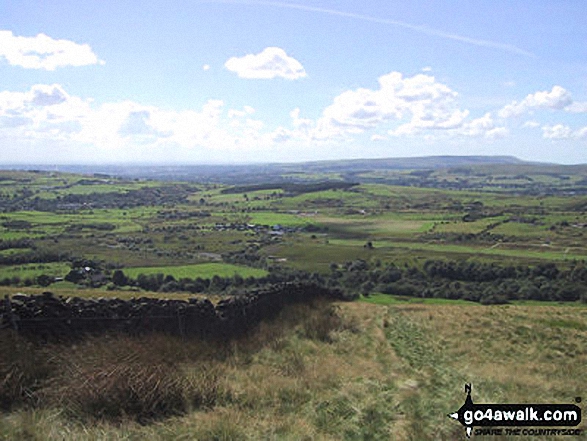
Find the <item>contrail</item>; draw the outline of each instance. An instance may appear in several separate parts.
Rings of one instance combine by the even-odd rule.
[[[246,1],[230,0],[207,0],[211,3],[221,3],[245,5],[257,5],[300,10],[344,17],[375,23],[397,26],[424,34],[457,41],[477,46],[492,48],[508,52],[533,58],[537,58],[535,54],[517,47],[513,45],[485,40],[477,39],[450,33],[434,29],[421,25],[414,25],[400,21],[347,12],[325,8],[309,6],[292,3],[257,0]]]

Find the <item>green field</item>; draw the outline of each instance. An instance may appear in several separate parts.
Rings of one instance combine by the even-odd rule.
[[[146,267],[126,268],[122,271],[129,277],[135,278],[140,274],[148,275],[157,274],[171,275],[178,280],[182,278],[210,278],[215,275],[222,277],[231,277],[237,274],[243,277],[262,277],[268,274],[265,270],[247,267],[221,263],[204,263],[195,265],[160,267]]]
[[[363,182],[349,188],[288,192],[279,187],[262,190],[232,192],[223,184],[185,184],[174,182],[138,181],[55,173],[5,172],[0,188],[11,197],[0,200],[6,207],[0,215],[0,241],[30,239],[37,251],[64,254],[78,259],[85,258],[126,268],[133,274],[137,274],[134,268],[163,268],[166,273],[177,267],[173,274],[211,274],[209,268],[200,265],[216,261],[223,255],[252,250],[269,266],[276,262],[270,258],[281,258],[280,265],[307,271],[327,272],[330,264],[360,259],[407,263],[429,259],[474,259],[520,265],[534,265],[540,262],[555,262],[562,265],[587,259],[587,219],[585,197],[561,192],[555,195],[527,194],[521,196],[496,185],[514,181],[519,185],[568,185],[582,180],[581,174],[561,173],[570,179],[554,177],[558,170],[541,171],[524,166],[519,169],[536,181],[522,177],[515,167],[498,167],[499,175],[491,177],[491,168],[479,166],[473,169],[434,171],[428,177],[456,185],[460,182],[481,183],[488,189],[462,187],[458,190],[414,186],[420,177],[408,170],[376,172],[407,180],[405,186]],[[213,266],[221,274],[260,274],[257,269],[247,269],[242,265],[238,268]],[[9,263],[20,251],[8,249],[0,252],[0,258]],[[266,229],[239,229],[231,225],[270,226]],[[283,233],[271,230],[276,225],[295,229]],[[283,176],[301,176],[302,171],[288,169]],[[320,176],[327,178],[330,174],[309,172],[311,181]],[[63,204],[57,196],[79,202]],[[336,171],[334,182],[339,182],[341,174]],[[195,265],[198,271],[185,270]],[[217,229],[218,224],[230,226]]]
[[[38,264],[27,264],[12,266],[0,266],[0,279],[7,278],[18,277],[22,279],[26,279],[28,278],[32,279],[44,274],[54,277],[64,277],[71,269],[69,265],[62,263],[52,263]]]
[[[291,227],[297,227],[306,225],[314,222],[314,219],[310,216],[306,217],[293,214],[285,213],[262,212],[260,213],[251,213],[247,215],[250,223],[254,224],[274,226],[275,225],[279,225]]]

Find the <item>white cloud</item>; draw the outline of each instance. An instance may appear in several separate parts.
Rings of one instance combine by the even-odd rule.
[[[508,134],[509,136],[509,131],[507,128],[503,127],[496,127],[494,128],[489,130],[485,133],[485,137],[488,139],[501,139],[507,137]]]
[[[551,91],[540,91],[533,94],[529,94],[525,99],[520,102],[515,101],[510,104],[503,107],[498,113],[499,116],[503,118],[508,118],[521,115],[535,108],[559,110],[571,105],[573,101],[569,92],[559,85],[553,87]]]
[[[276,128],[267,121],[256,119],[256,110],[248,105],[230,109],[222,100],[208,100],[201,108],[179,111],[127,101],[101,103],[71,95],[59,84],[38,84],[23,92],[0,91],[0,136],[3,145],[2,158],[19,157],[19,147],[28,152],[61,143],[78,156],[63,156],[64,160],[127,160],[213,160],[222,161],[255,158],[274,160],[286,154],[292,159],[316,156],[318,151],[348,154],[356,148],[384,149],[402,145],[391,137],[412,137],[405,143],[424,143],[447,146],[487,144],[510,134],[505,122],[490,111],[475,118],[459,106],[457,93],[431,76],[423,74],[405,77],[397,71],[380,77],[378,87],[348,90],[335,97],[317,118],[307,118],[298,107],[289,112],[290,122]],[[574,129],[565,124],[542,126],[543,138],[555,140],[575,140],[587,138],[587,127]],[[513,124],[518,130],[522,127],[536,128],[542,125],[531,119],[522,125]],[[552,92],[535,102],[553,104]]]
[[[207,64],[206,64],[202,66],[202,68],[205,72],[206,71],[210,70],[211,66]]]
[[[419,74],[412,77],[404,77],[400,72],[392,72],[379,78],[379,88],[374,90],[363,88],[346,91],[335,97],[332,104],[324,109],[320,118],[313,120],[300,117],[300,109],[294,109],[290,114],[295,130],[289,132],[290,138],[296,138],[310,142],[342,141],[356,138],[360,134],[383,130],[389,136],[419,136],[423,139],[433,137],[483,137],[487,139],[494,139],[506,136],[510,132],[504,127],[496,127],[490,113],[468,122],[469,110],[459,108],[457,101],[458,94],[449,87],[436,81],[433,76]],[[371,141],[379,141],[387,139],[384,135],[372,133],[370,137]]]
[[[228,112],[228,117],[231,118],[245,117],[245,116],[253,114],[256,110],[250,106],[245,106],[244,105],[243,110],[230,109]]]
[[[390,129],[388,133],[395,136],[413,134],[425,130],[447,130],[460,127],[468,115],[468,110],[459,110],[456,101],[457,93],[444,84],[437,82],[433,76],[422,74],[404,78],[400,72],[392,72],[379,78],[379,89],[375,90],[361,88],[344,92],[335,98],[333,104],[324,109],[322,117],[318,120],[314,133],[317,138],[360,133],[396,121],[404,123],[394,129]]]
[[[495,128],[495,125],[492,117],[490,113],[487,113],[482,117],[475,119],[463,126],[461,133],[465,135],[474,137],[487,135],[487,133]]]
[[[46,136],[46,133],[54,133],[57,137],[80,130],[80,121],[89,110],[89,102],[76,97],[71,97],[59,84],[47,85],[33,85],[28,92],[14,92],[6,91],[0,92],[0,117],[3,121],[2,127],[18,128],[19,133],[26,138],[34,138]]]
[[[565,111],[572,113],[587,113],[587,102],[574,102],[566,107],[565,106]]]
[[[302,78],[308,76],[300,62],[293,58],[288,56],[283,49],[276,47],[268,47],[258,54],[249,54],[243,57],[233,57],[226,61],[225,66],[228,70],[236,73],[240,78],[255,79],[271,79],[279,77],[290,80]]]
[[[557,140],[582,139],[587,137],[587,126],[577,130],[574,130],[570,127],[566,125],[562,124],[557,124],[553,126],[548,125],[542,126],[543,137],[547,139]]]
[[[535,128],[540,126],[540,123],[536,121],[530,120],[528,121],[527,121],[521,126],[524,128]]]
[[[69,66],[81,66],[97,64],[104,64],[94,53],[89,45],[85,44],[80,44],[67,40],[56,40],[44,34],[39,34],[34,37],[28,37],[16,36],[10,31],[0,31],[0,59],[3,58],[11,65],[31,69],[43,69],[51,71],[58,67]]]
[[[0,92],[0,137],[12,146],[26,145],[28,149],[41,149],[59,142],[74,150],[77,156],[64,156],[61,160],[97,161],[101,159],[132,161],[143,159],[154,160],[181,160],[183,155],[193,155],[195,150],[205,155],[212,152],[219,158],[223,157],[222,152],[261,151],[273,145],[270,134],[263,133],[265,123],[250,117],[255,111],[251,106],[243,106],[242,110],[226,109],[223,100],[209,100],[198,110],[173,111],[140,104],[132,101],[112,102],[95,105],[92,101],[69,95],[61,85],[49,85],[36,85],[26,92]],[[10,153],[18,158],[17,147],[13,147]],[[5,160],[9,154],[5,148],[1,155]],[[160,152],[158,157],[153,157],[155,151]]]
[[[542,126],[543,133],[543,137],[547,139],[568,139],[572,137],[573,133],[570,127],[562,124],[558,124],[554,126]]]

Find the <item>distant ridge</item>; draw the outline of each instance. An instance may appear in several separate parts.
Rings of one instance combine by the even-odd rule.
[[[84,171],[93,173],[97,170],[115,170],[122,171],[126,170],[183,169],[219,169],[228,168],[232,169],[241,168],[304,168],[308,167],[331,168],[353,168],[357,167],[401,169],[428,168],[443,168],[468,165],[505,164],[548,164],[546,163],[524,161],[512,156],[485,156],[481,155],[461,156],[439,155],[437,156],[404,157],[344,159],[338,160],[324,160],[297,162],[281,162],[241,164],[154,164],[150,163],[138,164],[127,163],[113,164],[64,164],[60,165],[50,164],[14,164],[0,165],[2,169],[38,170],[55,171]]]
[[[577,167],[525,161],[512,156],[455,156],[443,155],[438,156],[328,160],[313,161],[296,163],[234,164],[220,164],[216,165],[206,164],[169,164],[165,165],[153,164],[51,165],[0,165],[0,169],[34,170],[67,172],[85,174],[100,174],[124,178],[227,183],[231,184],[240,183],[296,181],[296,175],[309,174],[332,174],[339,175],[339,179],[350,181],[356,180],[358,174],[377,171],[432,170],[462,167],[479,167],[495,165],[515,167]],[[332,179],[332,176],[324,179]]]
[[[362,167],[373,169],[425,169],[448,168],[462,166],[497,164],[512,164],[516,165],[527,164],[538,164],[521,160],[513,156],[459,156],[441,155],[439,156],[407,157],[391,158],[349,159],[345,160],[328,160],[289,164],[273,164],[277,166],[296,167],[296,166],[343,169]]]

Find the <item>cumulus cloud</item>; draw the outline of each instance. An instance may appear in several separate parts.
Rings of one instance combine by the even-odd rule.
[[[544,138],[554,140],[582,139],[587,137],[587,126],[577,130],[574,130],[570,127],[566,125],[562,124],[557,124],[553,126],[548,125],[542,126],[543,136]]]
[[[292,119],[293,126],[297,129],[306,131],[312,127],[314,123],[313,119],[305,118],[300,118],[300,112],[301,112],[299,108],[295,108],[295,109],[291,111],[289,115]]]
[[[394,146],[394,136],[412,137],[423,142],[464,142],[475,137],[474,143],[487,142],[508,136],[507,121],[497,117],[496,111],[473,116],[459,105],[457,92],[429,75],[421,74],[407,77],[398,72],[391,72],[378,78],[378,87],[348,90],[334,97],[330,105],[326,106],[319,115],[309,119],[300,108],[291,109],[289,123],[276,127],[256,118],[256,110],[248,105],[230,109],[222,100],[209,100],[199,108],[178,111],[127,101],[101,103],[71,95],[59,84],[38,84],[23,92],[0,91],[0,136],[6,145],[36,146],[40,152],[43,147],[62,142],[70,151],[88,152],[94,162],[106,157],[110,160],[181,160],[182,156],[197,160],[194,151],[204,159],[227,160],[254,154],[264,158],[279,158],[275,152],[295,151],[296,159],[304,152],[311,157],[319,148],[344,150],[357,146]],[[576,129],[564,124],[546,125],[531,120],[515,127],[541,128],[543,138],[554,140],[575,140],[587,138],[587,127]],[[527,108],[543,106],[568,110],[569,105],[563,106],[565,93],[555,90],[523,100]],[[17,158],[18,150],[15,146],[12,150]]]
[[[463,135],[475,137],[479,137],[484,136],[488,138],[493,138],[497,137],[501,133],[503,133],[503,130],[495,130],[498,129],[504,129],[502,128],[496,128],[494,121],[490,113],[486,113],[484,116],[473,120],[463,125],[461,132]]]
[[[32,104],[42,106],[47,106],[59,104],[65,102],[67,99],[67,95],[63,89],[58,85],[54,85],[47,87],[43,85],[37,85],[33,90],[33,97],[31,101]]]
[[[237,73],[238,77],[249,79],[265,79],[282,78],[290,80],[294,80],[308,76],[307,75],[304,68],[300,62],[293,58],[287,55],[283,49],[276,47],[268,47],[258,54],[249,54],[242,57],[233,57],[226,61],[225,66],[228,70]]]
[[[132,137],[143,137],[143,142],[148,141],[149,139],[153,140],[157,138],[166,138],[172,135],[172,131],[162,131],[158,130],[153,126],[153,122],[151,120],[151,110],[136,110],[129,113],[126,119],[119,128],[118,133],[123,136]]]
[[[547,139],[567,139],[572,137],[573,133],[570,127],[562,124],[558,124],[553,126],[542,126],[543,133],[543,137]]]
[[[521,115],[535,108],[559,110],[570,106],[573,102],[571,95],[567,90],[560,86],[554,86],[551,91],[540,91],[533,94],[529,94],[526,98],[519,102],[515,101],[510,104],[503,107],[498,113],[499,116],[503,118],[508,118]]]
[[[418,74],[412,77],[404,77],[400,72],[392,72],[378,78],[379,85],[377,89],[360,88],[346,91],[335,97],[332,103],[324,109],[321,116],[315,120],[300,117],[300,109],[296,108],[290,114],[294,130],[288,132],[288,137],[303,140],[309,143],[349,140],[370,132],[370,141],[380,141],[388,139],[381,133],[396,137],[400,136],[445,137],[483,137],[487,139],[494,139],[506,136],[509,131],[504,127],[497,127],[489,113],[483,117],[469,121],[469,110],[459,108],[457,100],[458,94],[448,86],[439,82],[432,76],[424,74]]]
[[[540,126],[540,123],[536,121],[530,120],[528,121],[527,121],[521,126],[524,128],[535,128]]]
[[[244,105],[243,110],[230,109],[228,112],[228,117],[230,118],[243,117],[253,114],[256,110],[250,106],[245,106]]]
[[[230,151],[264,149],[271,145],[271,134],[263,133],[264,122],[250,118],[255,109],[245,105],[242,110],[226,109],[223,100],[209,100],[198,110],[175,111],[141,104],[132,101],[112,102],[97,105],[92,101],[69,95],[60,85],[36,85],[26,92],[0,92],[0,137],[15,145],[24,143],[28,146],[48,146],[60,141],[69,146],[76,146],[75,151],[80,153],[90,148],[93,153],[91,158],[107,157],[111,159],[131,161],[143,158],[154,159],[147,149],[155,149],[160,152],[166,149],[176,154],[175,158],[161,153],[161,160],[181,159],[180,152],[188,155],[191,149],[199,149],[205,151]],[[76,149],[82,146],[86,149]]]
[[[324,109],[322,117],[318,120],[315,132],[317,137],[362,133],[367,130],[395,121],[404,123],[387,133],[393,135],[405,135],[417,133],[423,130],[447,130],[460,127],[470,112],[458,108],[456,100],[457,93],[444,84],[437,82],[433,76],[422,74],[404,78],[400,72],[392,72],[379,78],[379,88],[375,90],[362,88],[347,91],[334,98],[333,104]]]
[[[86,44],[79,44],[72,41],[62,39],[56,40],[44,34],[39,34],[34,37],[28,37],[16,36],[10,31],[0,31],[0,59],[5,59],[11,66],[18,66],[29,69],[42,69],[53,71],[58,67],[69,66],[81,66],[97,64],[104,64],[96,55],[92,50],[90,46]]]
[[[587,102],[574,102],[566,107],[565,106],[565,111],[572,113],[587,113]]]

